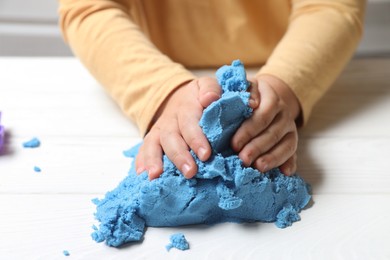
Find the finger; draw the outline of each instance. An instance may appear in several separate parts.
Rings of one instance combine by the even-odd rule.
[[[271,169],[279,166],[286,162],[296,151],[297,147],[297,139],[296,132],[291,132],[286,135],[283,138],[279,143],[268,152],[260,157],[254,161],[253,166],[260,171],[265,172]]]
[[[152,129],[145,138],[142,147],[140,158],[139,165],[140,169],[137,169],[137,172],[146,170],[148,171],[149,179],[153,179],[157,178],[162,174],[163,170],[162,156],[163,156],[162,148],[159,141],[159,137],[160,131],[155,129]]]
[[[278,144],[285,135],[289,132],[294,131],[292,126],[288,120],[284,120],[281,113],[276,116],[274,120],[270,126],[253,139],[243,147],[239,154],[240,159],[243,161],[244,165],[248,166],[252,164],[253,161],[261,155],[267,152],[277,144]]]
[[[284,163],[279,167],[280,171],[287,176],[291,176],[296,172],[297,166],[297,156],[295,152],[293,156],[292,156]]]
[[[205,161],[210,157],[211,153],[211,149],[210,145],[201,128],[198,123],[202,113],[202,108],[200,108],[199,111],[193,112],[193,115],[189,114],[186,117],[185,113],[180,114],[179,123],[179,128],[184,140],[189,146],[196,154],[200,160]]]
[[[182,173],[186,178],[192,178],[197,172],[197,166],[192,156],[189,151],[188,147],[182,136],[179,133],[178,129],[173,129],[166,131],[162,132],[160,140],[162,147],[164,151],[167,156]]]
[[[248,90],[248,91],[250,94],[249,102],[249,106],[253,109],[255,109],[259,106],[260,102],[260,95],[258,87],[258,84],[256,79],[250,79],[248,80],[250,84]]]
[[[197,84],[198,90],[198,100],[199,102],[202,106],[204,108],[208,107],[211,103],[217,100],[221,97],[221,88],[215,78],[207,77],[203,77],[194,82],[194,84]]]
[[[146,169],[144,162],[144,157],[143,148],[144,144],[142,144],[135,159],[135,163],[136,173],[138,175],[145,171]]]
[[[276,115],[280,112],[280,99],[272,89],[271,87],[265,84],[261,81],[259,85],[260,100],[260,104],[258,108],[254,110],[252,116],[243,123],[234,135],[232,139],[232,148],[237,152],[241,151],[242,149],[249,141],[262,132],[269,126],[274,119]]]

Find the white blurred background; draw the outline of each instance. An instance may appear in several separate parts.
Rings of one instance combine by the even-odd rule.
[[[58,4],[56,0],[0,0],[0,56],[68,56],[72,54],[67,45],[63,42],[58,25],[58,18],[57,14]],[[365,34],[356,54],[358,56],[390,56],[390,0],[368,0],[365,27]]]

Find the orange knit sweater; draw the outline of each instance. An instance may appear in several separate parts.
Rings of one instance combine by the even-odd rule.
[[[64,37],[75,53],[95,77],[118,103],[126,115],[136,122],[142,134],[146,132],[158,108],[171,92],[185,82],[196,78],[188,69],[195,68],[218,67],[239,58],[247,66],[262,66],[257,74],[271,74],[285,82],[297,96],[302,108],[303,118],[306,123],[313,106],[335,80],[354,52],[362,33],[365,0],[357,0],[187,0],[60,0],[60,23]]]

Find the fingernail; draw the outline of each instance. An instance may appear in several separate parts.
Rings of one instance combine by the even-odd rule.
[[[155,166],[151,166],[148,170],[148,175],[154,175],[156,173],[157,169]]]
[[[287,176],[291,176],[295,173],[293,172],[291,167],[288,167],[285,172],[285,173]]]
[[[187,177],[188,177],[188,175],[190,170],[190,166],[189,164],[185,164],[183,165],[181,170],[184,176]]]
[[[244,164],[246,167],[250,167],[252,165],[253,161],[250,157],[247,157],[247,159],[243,158],[242,160]]]
[[[257,108],[258,105],[256,100],[252,98],[249,99],[249,104],[250,108],[254,109]]]
[[[205,159],[207,151],[205,148],[201,147],[200,149],[199,147],[198,154],[198,155],[201,160],[205,160],[206,158]]]
[[[264,165],[260,168],[263,170],[260,170],[264,173],[268,171],[269,169],[269,165],[267,164],[262,164]]]
[[[136,169],[136,174],[138,175],[145,171],[145,167],[143,166],[141,166]]]

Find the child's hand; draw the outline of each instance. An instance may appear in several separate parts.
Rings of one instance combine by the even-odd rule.
[[[251,87],[251,98],[250,105],[254,110],[253,115],[243,123],[232,138],[232,146],[235,151],[239,152],[239,156],[246,166],[252,166],[263,172],[265,172],[275,167],[279,167],[282,172],[286,175],[292,175],[296,170],[296,152],[298,141],[297,129],[295,121],[300,113],[300,105],[295,95],[285,83],[277,78],[269,75],[262,75],[253,81]]]
[[[199,121],[205,108],[220,97],[221,90],[216,79],[208,77],[202,77],[183,85],[171,94],[160,108],[155,118],[154,123],[146,136],[142,145],[136,158],[136,170],[138,174],[146,170],[150,179],[158,178],[163,171],[162,157],[164,152],[168,157],[184,175],[187,179],[193,177],[197,172],[197,166],[189,151],[191,148],[203,162],[211,156],[211,148],[207,139],[203,133],[199,125]]]

